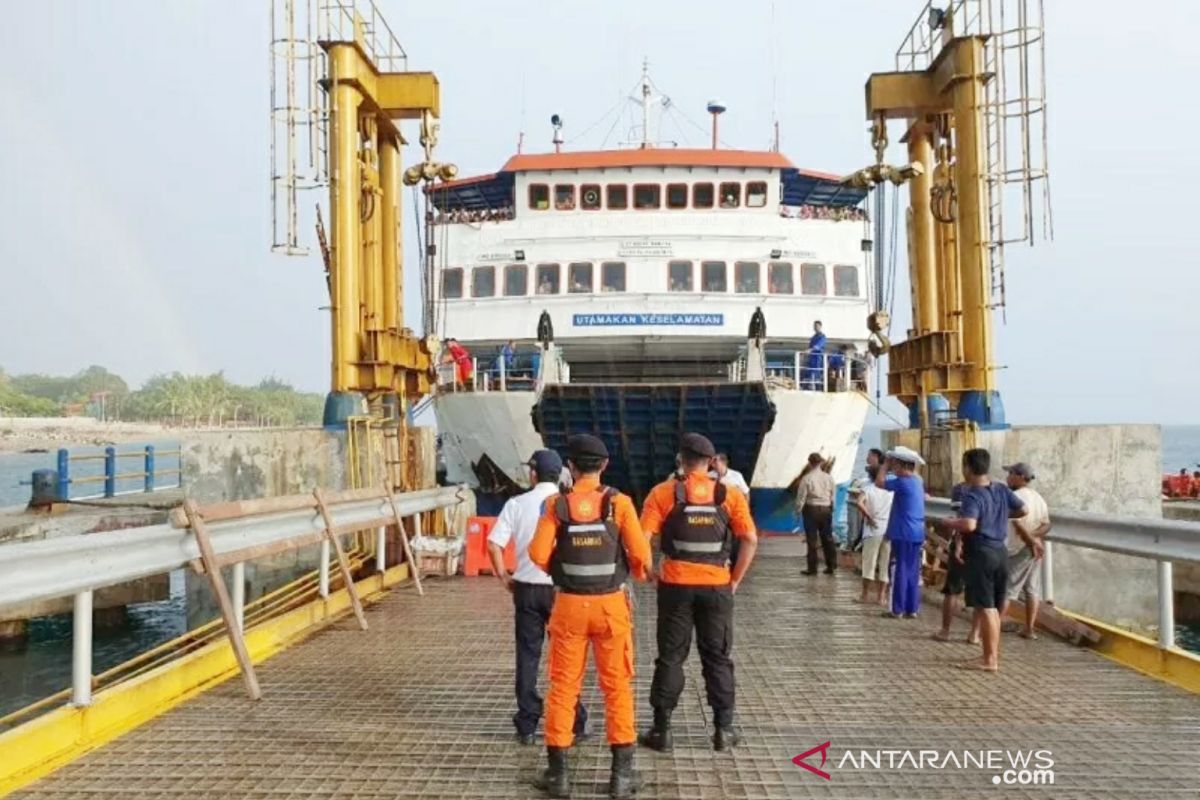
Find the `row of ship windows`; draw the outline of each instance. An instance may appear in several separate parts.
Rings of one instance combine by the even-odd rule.
[[[696,292],[695,262],[688,260],[674,260],[667,263],[667,287],[670,292]],[[734,292],[744,294],[762,294],[761,263],[740,261],[734,264]],[[789,262],[770,262],[767,266],[767,294],[795,295],[793,264]],[[728,292],[727,265],[725,261],[700,261],[699,288],[700,292]],[[820,264],[801,264],[799,270],[801,294],[811,296],[828,296],[826,265]],[[567,294],[587,294],[595,291],[593,262],[574,262],[567,265]],[[502,297],[523,297],[529,294],[529,267],[525,265],[510,265],[503,268]],[[470,270],[470,297],[486,298],[497,296],[496,266],[479,266]],[[859,268],[850,265],[833,266],[833,295],[839,297],[859,297]],[[600,263],[600,292],[626,292],[626,262],[611,261]],[[536,296],[561,294],[561,264],[543,263],[536,266]],[[464,268],[448,268],[443,271],[442,297],[446,299],[464,298]]]
[[[724,209],[737,209],[743,204],[750,208],[761,208],[767,204],[767,182],[756,181],[743,184],[739,182],[723,182],[717,185],[711,182],[654,184],[640,183],[632,185],[632,208],[639,210],[653,210],[662,208],[664,201],[667,209],[710,209],[717,205]],[[549,210],[553,199],[553,209],[561,211],[575,210],[578,206],[584,210],[625,210],[631,208],[631,192],[629,184],[581,184],[558,184],[552,185],[537,183],[528,186],[528,208],[535,210]]]

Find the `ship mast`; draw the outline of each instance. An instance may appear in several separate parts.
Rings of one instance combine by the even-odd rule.
[[[648,71],[648,58],[643,60],[643,69],[641,87],[641,97],[642,115],[643,119],[641,148],[644,149],[651,147],[649,136],[650,101],[652,91]]]

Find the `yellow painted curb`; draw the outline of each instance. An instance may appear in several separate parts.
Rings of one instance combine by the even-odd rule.
[[[0,798],[21,788],[212,687],[239,674],[235,655],[225,637],[192,653],[97,693],[89,707],[63,706],[0,735]],[[349,594],[343,589],[248,629],[244,638],[253,663],[259,664],[350,610]],[[371,600],[408,577],[408,566],[403,564],[355,583],[362,599]]]
[[[1059,609],[1061,613],[1101,632],[1101,641],[1090,648],[1115,662],[1193,693],[1200,694],[1200,656],[1178,648],[1163,650],[1156,641],[1084,616]]]

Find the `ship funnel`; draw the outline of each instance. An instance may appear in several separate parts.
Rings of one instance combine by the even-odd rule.
[[[718,148],[718,117],[727,110],[723,102],[714,99],[709,101],[707,105],[707,110],[712,116],[712,142],[711,146],[714,150]]]

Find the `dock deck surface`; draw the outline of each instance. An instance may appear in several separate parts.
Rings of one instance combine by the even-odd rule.
[[[1200,796],[1200,698],[1058,641],[1003,636],[1001,674],[991,675],[954,669],[952,664],[975,654],[974,647],[930,640],[940,609],[928,607],[916,621],[882,619],[877,608],[855,604],[860,582],[852,573],[803,577],[797,541],[766,540],[752,574],[737,597],[735,654],[739,721],[748,743],[732,753],[712,753],[710,718],[694,648],[687,667],[688,684],[675,716],[676,748],[671,756],[638,750],[644,798],[700,799],[869,798],[962,800],[966,798],[1195,798]],[[263,701],[248,702],[236,677],[17,793],[24,798],[271,798],[537,798],[529,780],[544,763],[543,747],[520,747],[513,739],[511,603],[494,579],[427,580],[424,599],[405,586],[368,608],[369,632],[344,619],[260,666]],[[1051,750],[1054,786],[995,786],[996,770],[838,767],[846,751],[904,750]],[[605,797],[610,753],[603,741],[603,705],[591,672],[584,692],[599,734],[572,750],[574,798]],[[647,699],[654,655],[653,592],[640,586],[637,593],[637,709],[640,728],[650,720]],[[791,763],[794,756],[830,741],[827,780]]]

